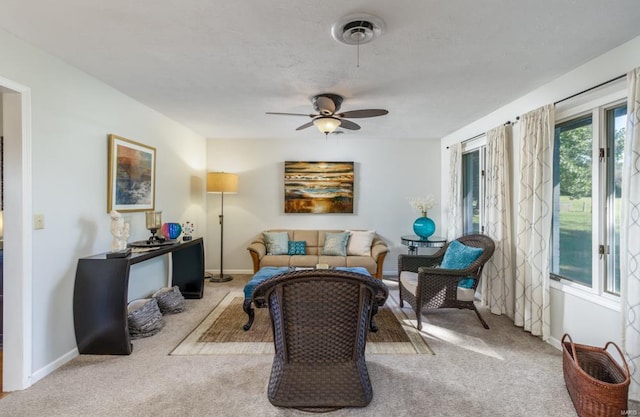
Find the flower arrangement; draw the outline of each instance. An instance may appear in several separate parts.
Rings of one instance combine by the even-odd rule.
[[[435,204],[435,199],[433,195],[428,195],[425,197],[415,197],[409,199],[410,204],[413,208],[421,213],[426,216],[427,211],[432,208]]]

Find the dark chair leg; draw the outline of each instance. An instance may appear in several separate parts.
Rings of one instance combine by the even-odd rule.
[[[370,325],[369,329],[371,332],[376,333],[378,330],[378,328],[374,321],[374,318],[378,311],[378,307],[375,303],[372,308],[372,310],[370,320]]]
[[[243,325],[243,329],[244,331],[248,331],[251,327],[254,320],[254,309],[252,308],[252,304],[250,299],[245,299],[243,303],[243,308],[244,312],[248,315],[248,319],[247,324]]]
[[[489,327],[488,325],[483,318],[475,306],[474,304],[473,308],[478,318],[482,324],[485,329],[489,329]]]
[[[416,311],[415,311],[417,322],[417,328],[418,330],[422,330],[422,329],[421,310],[419,309]]]

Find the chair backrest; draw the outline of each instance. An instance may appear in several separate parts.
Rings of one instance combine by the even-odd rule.
[[[490,237],[480,234],[468,234],[455,239],[467,246],[480,248],[484,249],[482,253],[468,268],[473,270],[476,279],[479,279],[485,264],[491,257],[495,250],[495,243]]]
[[[348,271],[324,270],[304,270],[286,273],[269,279],[258,285],[254,291],[252,298],[256,306],[261,307],[268,305],[271,316],[276,354],[281,356],[285,362],[341,362],[355,359],[363,356],[366,342],[366,334],[374,305],[383,305],[388,295],[388,289],[381,280]]]

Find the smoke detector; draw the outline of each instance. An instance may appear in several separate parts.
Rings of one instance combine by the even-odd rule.
[[[378,17],[364,13],[360,13],[346,16],[342,18],[332,26],[331,31],[332,37],[337,41],[349,45],[359,45],[369,43],[381,35],[384,30],[384,22]]]

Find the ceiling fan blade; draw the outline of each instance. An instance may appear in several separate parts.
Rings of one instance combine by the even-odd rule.
[[[318,115],[311,114],[307,114],[289,113],[271,112],[267,112],[264,114],[277,115],[282,115],[299,116],[303,116],[312,118],[317,116]]]
[[[295,129],[298,131],[298,130],[302,130],[307,128],[311,126],[313,126],[313,121],[306,123],[302,125]]]
[[[359,130],[361,127],[357,124],[351,121],[345,119],[341,119],[341,122],[340,127],[350,130]]]
[[[337,115],[341,117],[356,118],[363,118],[381,116],[385,115],[389,113],[387,110],[381,109],[364,109],[362,110],[357,110],[344,112]]]

